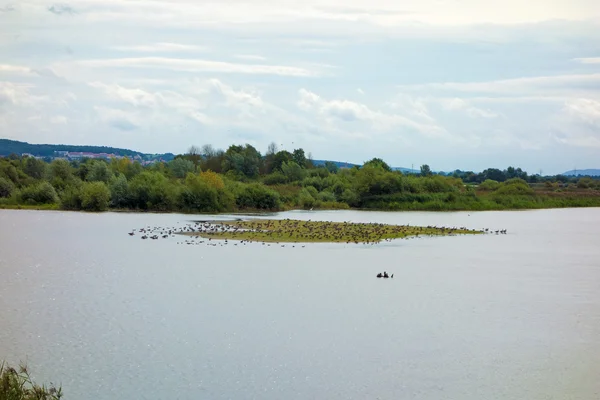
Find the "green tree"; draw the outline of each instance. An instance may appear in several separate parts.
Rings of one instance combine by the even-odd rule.
[[[58,202],[59,198],[54,188],[50,183],[46,182],[43,182],[27,187],[21,191],[21,201],[25,203],[34,204],[49,204]]]
[[[304,168],[307,164],[307,159],[305,155],[305,151],[301,148],[299,149],[295,149],[292,154],[293,160],[294,161],[300,166]]]
[[[87,182],[83,184],[81,191],[81,205],[84,210],[91,211],[103,211],[107,210],[110,202],[111,194],[109,189],[104,182],[98,181],[93,182]]]
[[[109,188],[111,196],[111,207],[124,208],[129,206],[130,202],[129,184],[124,174],[121,173],[114,177],[109,184]]]
[[[70,164],[67,160],[61,159],[54,159],[50,164],[50,171],[52,178],[59,178],[65,181],[69,181],[73,177],[73,173],[72,168]]]
[[[286,178],[288,182],[301,181],[306,175],[306,171],[299,165],[293,161],[289,161],[282,164],[281,169],[283,174]]]
[[[391,173],[391,167],[381,159],[379,158],[374,158],[364,163],[363,167],[367,166],[384,169],[383,170]]]
[[[333,162],[329,161],[326,161],[324,167],[331,173],[337,174],[339,170],[339,168],[337,164]]]
[[[100,161],[94,161],[89,168],[89,171],[85,179],[90,182],[101,182],[108,183],[113,175],[108,166],[106,162]]]
[[[187,173],[194,172],[195,168],[194,163],[189,160],[181,158],[176,158],[169,163],[169,167],[172,172],[173,176],[181,179],[186,177]]]
[[[6,197],[10,197],[10,196],[13,192],[15,188],[14,184],[9,180],[5,178],[1,177],[0,178],[0,198]]]
[[[24,167],[23,169],[25,173],[35,179],[44,179],[47,169],[47,164],[42,160],[37,159],[33,157],[26,157],[24,160]]]
[[[432,174],[432,172],[428,164],[425,164],[420,167],[420,172],[421,176],[431,176]]]

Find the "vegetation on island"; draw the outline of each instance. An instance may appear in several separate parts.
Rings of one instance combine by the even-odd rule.
[[[127,158],[69,160],[57,158],[49,162],[35,157],[11,155],[0,159],[0,208],[27,208],[102,211],[110,209],[119,210],[201,212],[212,213],[256,210],[317,209],[343,209],[348,208],[394,210],[488,210],[600,206],[600,180],[589,177],[571,178],[562,176],[546,177],[528,174],[519,168],[488,169],[480,173],[457,171],[451,174],[435,174],[428,165],[423,165],[417,175],[395,171],[381,159],[374,158],[360,166],[342,168],[330,161],[316,167],[303,149],[280,150],[272,143],[265,154],[247,144],[230,146],[226,151],[218,150],[209,145],[199,148],[192,146],[186,154],[177,155],[173,160],[144,166]]]
[[[16,369],[2,362],[0,365],[0,400],[56,400],[61,399],[63,395],[61,388],[57,388],[53,385],[48,386],[36,384],[33,380],[26,366],[22,364]]]
[[[332,222],[326,221],[306,221],[286,219],[282,220],[258,219],[253,219],[242,221],[221,221],[213,223],[196,224],[196,228],[189,228],[178,233],[190,236],[196,236],[213,239],[228,239],[253,242],[301,243],[318,242],[336,242],[372,244],[387,240],[411,237],[428,236],[442,236],[464,234],[479,234],[485,232],[468,229],[464,227],[452,227],[393,225],[373,223]]]

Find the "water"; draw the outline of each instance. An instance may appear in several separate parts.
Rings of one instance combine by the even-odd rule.
[[[313,219],[507,229],[509,234],[412,239],[372,246],[337,244],[310,244],[305,247],[177,245],[178,239],[144,240],[126,235],[133,227],[185,225],[194,216],[171,214],[95,214],[30,211],[0,211],[0,357],[14,363],[26,359],[38,380],[61,383],[68,399],[407,399],[430,400],[551,399],[592,400],[600,397],[600,209],[567,209],[538,211],[462,213],[303,212],[276,213],[275,218]],[[375,279],[376,273],[385,270],[396,275],[393,280]]]

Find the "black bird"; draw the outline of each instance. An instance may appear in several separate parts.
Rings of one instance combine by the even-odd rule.
[[[378,273],[377,276],[377,278],[382,278],[383,277],[382,273]]]
[[[387,272],[384,271],[383,278],[389,278],[389,277],[387,273]]]

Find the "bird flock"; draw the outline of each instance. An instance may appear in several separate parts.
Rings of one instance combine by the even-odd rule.
[[[256,243],[266,246],[276,245],[305,248],[306,243],[338,243],[372,245],[397,239],[406,239],[426,237],[477,234],[506,234],[506,230],[492,230],[488,229],[474,230],[461,227],[394,225],[375,223],[362,223],[319,221],[304,221],[288,219],[275,220],[263,219],[251,219],[249,220],[221,221],[197,221],[170,227],[148,226],[132,230],[128,235],[153,240],[164,239],[177,237],[184,238],[178,244],[196,245],[205,244],[211,246],[225,246],[231,243],[235,246]]]

